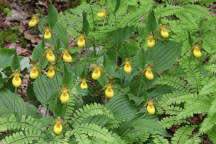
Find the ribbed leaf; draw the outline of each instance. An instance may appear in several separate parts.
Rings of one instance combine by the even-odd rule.
[[[5,68],[11,65],[12,61],[12,58],[16,52],[16,50],[14,49],[0,48],[0,68],[4,69]]]
[[[155,17],[154,12],[152,9],[149,13],[147,21],[147,27],[146,25],[148,32],[154,32],[156,30],[157,26],[156,18]]]
[[[41,102],[41,103],[45,105],[46,104],[47,104],[52,97],[57,94],[58,94],[58,91],[60,91],[60,87],[62,84],[62,79],[61,75],[57,74],[52,79],[48,79],[47,77],[43,75],[40,77],[35,81],[34,82],[33,87],[37,100]]]
[[[84,10],[82,14],[83,16],[83,24],[82,31],[85,32],[85,33],[87,36],[90,28],[90,25],[87,18],[87,14]]]
[[[120,93],[116,93],[109,101],[105,106],[107,107],[107,109],[111,111],[114,115],[117,120],[130,120],[134,118],[135,118],[137,109],[136,108],[136,107],[132,105],[132,104],[127,97],[127,96]]]
[[[42,42],[36,46],[33,50],[32,55],[32,59],[33,61],[37,61],[41,56],[44,52],[45,51],[44,46],[45,46],[44,41],[43,39]]]
[[[21,115],[28,115],[37,116],[37,111],[36,107],[23,101],[23,99],[18,95],[6,89],[4,89],[0,91],[0,107],[6,110],[6,112],[9,112],[17,114],[20,119],[21,117]]]
[[[148,133],[155,134],[159,134],[165,136],[169,136],[169,135],[164,128],[160,125],[158,121],[151,119],[140,119],[138,120],[133,123],[133,127],[138,130],[142,130]]]
[[[58,12],[56,8],[51,4],[50,3],[49,7],[47,19],[48,24],[52,27],[50,28],[54,27],[58,19]]]
[[[181,44],[173,41],[172,41],[164,43],[158,42],[154,48],[150,49],[153,53],[153,55],[152,57],[156,65],[152,68],[156,71],[163,71],[170,68],[176,61],[177,59],[181,54]]]

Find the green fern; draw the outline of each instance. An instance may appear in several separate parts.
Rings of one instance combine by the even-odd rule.
[[[24,132],[19,132],[15,133],[12,135],[7,137],[0,142],[3,144],[16,144],[33,143],[35,141],[40,141],[40,139],[45,139],[41,133],[34,131],[26,131]]]
[[[98,115],[103,115],[107,117],[109,119],[113,121],[115,121],[115,119],[112,113],[108,110],[102,105],[101,104],[93,103],[95,104],[86,105],[82,108],[79,109],[75,111],[74,118],[73,117],[74,121],[74,125],[79,125],[85,121],[83,120],[87,120],[85,119]]]
[[[72,130],[72,134],[73,132],[76,138],[76,141],[80,142],[80,144],[84,142],[82,141],[87,141],[88,137],[86,137],[86,133],[89,137],[93,137],[99,139],[100,139],[106,143],[109,144],[115,143],[118,144],[123,144],[126,142],[122,141],[116,134],[115,136],[106,129],[94,124],[80,124],[82,125],[77,125],[73,131]]]
[[[180,128],[179,128],[174,135],[174,137],[172,137],[172,144],[184,144],[189,138],[191,134],[192,136],[192,131],[197,127],[195,126],[185,126]],[[196,144],[195,142],[194,144]],[[199,144],[198,142],[197,144]]]
[[[153,136],[154,140],[153,138],[153,143],[156,144],[169,144],[168,140],[159,135],[157,135]]]

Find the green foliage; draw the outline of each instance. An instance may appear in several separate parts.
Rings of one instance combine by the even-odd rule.
[[[144,1],[130,0],[126,1],[120,0],[82,0],[81,4],[74,8],[58,13],[57,9],[50,3],[47,16],[41,18],[38,26],[41,33],[45,35],[44,31],[49,25],[50,39],[42,38],[41,42],[34,48],[29,61],[31,68],[22,64],[22,58],[16,55],[14,50],[4,48],[0,49],[0,84],[6,88],[0,90],[0,130],[3,143],[81,144],[141,144],[145,143],[164,144],[197,144],[201,142],[200,136],[207,133],[211,141],[215,142],[216,107],[215,90],[216,81],[215,76],[215,64],[216,60],[215,51],[215,18],[206,9],[203,5],[208,5],[213,2],[194,4],[194,0],[175,1],[179,3],[175,6],[171,0],[163,1],[160,5],[152,0]],[[33,105],[26,102],[18,95],[10,91],[17,90],[11,86],[11,79],[15,73],[20,73],[21,78],[30,71],[30,77],[27,94],[35,98],[33,102],[37,107],[41,107],[40,111],[43,115],[37,114],[37,109]],[[202,55],[200,58],[194,57],[194,46],[198,47]],[[151,34],[156,44],[151,49],[149,44]],[[168,38],[163,37],[161,28],[165,28],[169,35]],[[33,68],[37,68],[38,78],[32,78]],[[59,134],[55,134],[56,127],[60,128],[58,124],[62,126]],[[179,127],[173,134],[166,130]],[[54,77],[47,78],[50,71],[54,73]],[[127,64],[131,67],[131,72],[126,72]],[[104,17],[96,16],[105,10]],[[151,108],[156,108],[156,112],[150,113]],[[93,75],[100,74],[96,81]],[[55,57],[55,60],[50,60],[49,57]],[[79,42],[84,42],[83,47]],[[68,56],[72,61],[67,61]],[[95,69],[99,69],[98,74]]]

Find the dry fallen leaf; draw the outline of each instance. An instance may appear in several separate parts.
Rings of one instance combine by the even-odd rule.
[[[37,43],[41,42],[41,38],[37,35],[32,35],[27,31],[25,31],[24,34],[25,39],[30,40],[32,44],[33,43]]]
[[[25,20],[29,18],[29,14],[28,16],[25,12],[21,11],[13,10],[12,8],[11,12],[11,16],[7,16],[6,19],[6,21],[18,21],[19,22]]]

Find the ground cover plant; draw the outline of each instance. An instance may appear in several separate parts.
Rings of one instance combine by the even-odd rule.
[[[136,0],[82,0],[75,6],[59,12],[53,1],[48,1],[47,14],[44,14],[38,5],[38,13],[32,14],[27,24],[31,32],[42,36],[38,44],[34,46],[30,56],[20,56],[15,49],[4,47],[4,42],[10,43],[18,39],[22,41],[22,45],[27,46],[27,41],[15,34],[16,29],[0,31],[0,71],[0,143],[5,144],[89,144],[185,144],[216,143],[216,103],[215,92],[216,80],[215,76],[216,70],[216,19],[212,7],[216,4],[212,0],[168,0],[160,1],[148,0],[144,1]],[[22,93],[24,80],[27,88],[24,96]],[[13,33],[13,37],[6,36],[8,32]],[[2,9],[8,8],[4,5]]]

